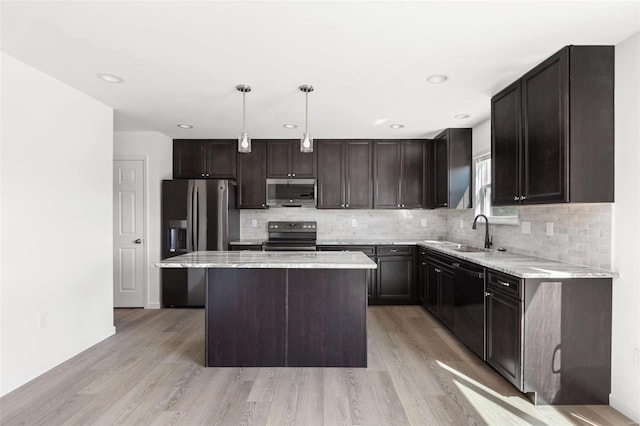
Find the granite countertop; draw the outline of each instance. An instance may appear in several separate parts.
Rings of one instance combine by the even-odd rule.
[[[619,274],[610,271],[576,265],[510,252],[502,252],[495,250],[487,250],[476,252],[460,252],[453,249],[459,244],[442,241],[427,241],[418,242],[418,245],[452,256],[521,278],[561,279],[566,278],[616,278]]]
[[[230,241],[229,244],[232,245],[260,245],[262,244],[264,240],[260,240],[254,239],[252,240],[238,240]]]
[[[318,240],[316,245],[415,245],[422,240],[408,239],[382,239],[360,240],[349,240],[345,239],[343,240]]]
[[[254,268],[295,269],[302,268],[311,269],[376,269],[377,265],[361,252],[273,252],[251,251],[199,251],[164,259],[154,265],[163,268]]]

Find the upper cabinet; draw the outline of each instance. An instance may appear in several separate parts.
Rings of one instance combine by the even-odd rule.
[[[376,140],[374,144],[374,208],[385,209],[410,208],[422,208],[425,204],[425,141],[421,140]]]
[[[614,111],[613,106],[614,84],[614,48],[610,46],[567,46],[531,70],[518,80],[494,96],[491,103],[492,145],[492,204],[498,205],[570,202],[612,202],[614,194]]]
[[[430,206],[436,208],[442,207],[463,209],[471,208],[471,177],[472,155],[472,128],[450,128],[442,132],[433,140],[432,153],[430,172],[432,183],[430,202]]]
[[[259,209],[266,208],[266,160],[267,142],[263,140],[252,140],[251,153],[238,153],[238,179],[237,208],[250,208]]]
[[[173,141],[173,177],[176,179],[184,178],[197,179],[207,178],[216,179],[236,179],[236,140],[199,140],[177,139]]]
[[[315,151],[311,153],[302,153],[300,150],[300,144],[299,140],[269,140],[267,143],[267,177],[272,178],[316,178],[316,164]]]
[[[372,197],[372,176],[371,167],[373,155],[372,144],[370,140],[319,140],[316,144],[318,169],[317,190],[317,208],[336,209],[369,209],[373,208]]]

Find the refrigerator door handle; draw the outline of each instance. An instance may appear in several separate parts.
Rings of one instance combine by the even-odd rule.
[[[198,251],[200,248],[200,240],[199,236],[200,224],[200,217],[199,213],[200,197],[197,184],[194,186],[193,209],[192,207],[193,215],[193,221],[194,225],[193,230],[193,238],[194,244],[193,251]]]
[[[188,252],[194,251],[194,237],[193,232],[194,228],[193,217],[193,211],[194,189],[194,183],[191,179],[188,184],[187,193],[187,237],[186,248]]]
[[[228,183],[223,181],[218,184],[217,216],[217,233],[216,250],[220,250],[222,251],[227,250],[226,244],[228,237],[227,233],[228,231],[226,224],[228,223]]]

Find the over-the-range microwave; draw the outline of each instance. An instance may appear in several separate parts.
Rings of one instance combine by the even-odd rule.
[[[316,207],[316,179],[273,179],[271,178],[266,180],[266,185],[267,205],[271,207]]]

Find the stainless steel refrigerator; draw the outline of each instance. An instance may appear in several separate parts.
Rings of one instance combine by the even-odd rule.
[[[162,259],[194,251],[228,250],[229,240],[239,239],[239,212],[236,207],[236,182],[227,180],[163,180],[162,185]],[[188,268],[161,268],[162,305],[166,307],[200,307],[205,305],[205,270]]]

